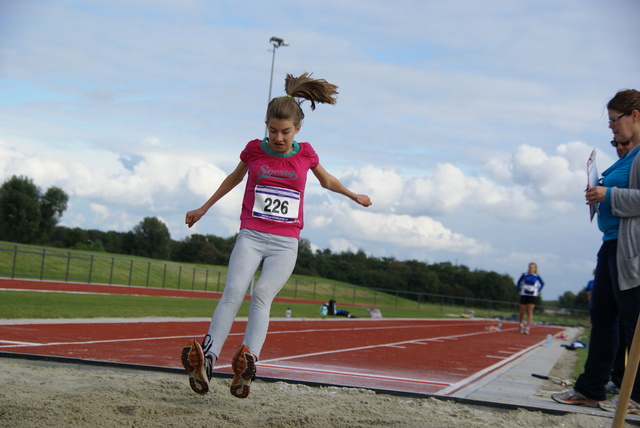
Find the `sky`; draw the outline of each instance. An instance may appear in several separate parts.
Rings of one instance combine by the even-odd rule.
[[[568,291],[579,293],[591,278],[602,237],[585,204],[586,160],[595,147],[599,173],[616,161],[605,106],[618,90],[640,87],[640,0],[490,0],[410,1],[354,0],[264,1],[166,0],[0,0],[0,183],[14,175],[29,177],[43,190],[56,185],[69,194],[69,204],[59,224],[74,228],[128,231],[148,216],[163,220],[175,241],[196,233],[228,237],[237,233],[244,182],[221,200],[191,230],[184,224],[186,212],[201,206],[239,162],[239,154],[249,140],[264,137],[264,116],[272,81],[272,97],[284,95],[284,75],[308,72],[339,86],[337,105],[304,106],[306,118],[296,139],[312,143],[324,167],[351,190],[370,196],[374,205],[365,209],[343,196],[326,191],[309,174],[302,236],[316,248],[337,252],[362,250],[371,256],[436,263],[445,262],[517,277],[534,261],[545,283],[543,298],[549,301]],[[290,44],[274,50],[269,41],[275,35]]]

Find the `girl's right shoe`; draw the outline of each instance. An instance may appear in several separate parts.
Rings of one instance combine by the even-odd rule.
[[[189,376],[189,382],[193,391],[199,394],[206,394],[209,390],[209,382],[212,376],[213,360],[210,355],[204,355],[200,343],[195,339],[191,339],[183,349],[181,357],[182,363]]]

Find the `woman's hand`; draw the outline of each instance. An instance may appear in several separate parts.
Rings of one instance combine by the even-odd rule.
[[[601,186],[595,186],[597,187],[592,187],[586,190],[585,199],[586,197],[586,204],[589,205],[596,203],[603,202],[606,200],[607,187]]]

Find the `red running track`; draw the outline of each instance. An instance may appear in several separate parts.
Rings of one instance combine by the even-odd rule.
[[[273,319],[270,325],[269,333],[258,364],[258,377],[415,393],[448,395],[517,359],[544,343],[548,334],[561,334],[563,328],[540,325],[532,328],[530,335],[519,334],[515,323],[503,323],[502,331],[495,330],[496,321],[465,319],[342,319],[295,320]],[[169,368],[181,368],[180,353],[188,338],[201,338],[208,328],[208,321],[178,320],[144,320],[16,320],[0,322],[0,352],[58,357]],[[231,373],[230,360],[233,352],[241,343],[246,321],[237,320],[220,356],[216,371],[220,373]],[[100,291],[89,291],[95,285],[54,283],[57,292],[79,292],[73,288],[82,286],[82,292],[101,292],[130,290],[130,294],[145,294],[147,288],[99,286]],[[50,283],[0,280],[0,289],[20,289],[45,290]],[[166,290],[173,295],[177,290]],[[209,299],[214,293],[206,293]]]

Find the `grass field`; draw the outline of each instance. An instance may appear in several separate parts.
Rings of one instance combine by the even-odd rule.
[[[196,264],[179,264],[138,257],[83,251],[65,250],[0,242],[0,276],[20,278],[41,279],[179,289],[214,291],[222,292],[227,272],[227,267]],[[183,299],[156,297],[80,295],[0,291],[0,318],[52,318],[142,316],[210,316],[217,302],[209,299]],[[310,276],[293,275],[280,292],[279,297],[319,301],[337,300],[338,304],[356,304],[360,307],[343,307],[357,317],[368,317],[367,307],[381,308],[384,317],[434,318],[473,311],[476,317],[512,317],[517,310],[517,304],[500,309],[493,308],[490,301],[479,305],[459,305],[445,299],[422,296],[419,303],[407,292],[386,292]],[[285,304],[274,302],[271,313],[275,317],[284,316],[286,308],[290,306],[295,317],[320,317],[318,304]],[[536,320],[561,324],[588,324],[586,320],[569,319],[565,316],[548,316],[536,313]],[[247,306],[245,302],[238,316],[246,316]]]
[[[185,298],[141,296],[85,294],[26,292],[20,291],[0,291],[0,318],[6,319],[29,318],[82,318],[117,317],[210,317],[219,300],[202,298]],[[294,317],[320,318],[319,304],[290,303],[274,302],[271,311],[272,317],[284,317],[287,308],[291,309]],[[383,310],[385,317],[400,317],[423,318],[434,317],[435,313],[391,308]],[[366,307],[340,307],[346,309],[356,317],[369,317]],[[248,316],[248,303],[244,302],[237,316]]]

